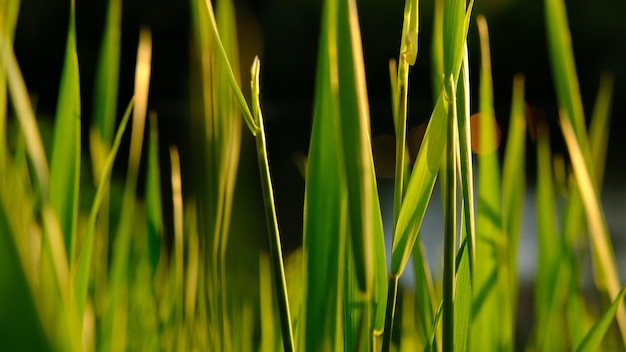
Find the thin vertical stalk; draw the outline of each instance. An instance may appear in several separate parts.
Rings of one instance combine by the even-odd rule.
[[[284,349],[289,352],[294,350],[294,345],[287,291],[279,231],[274,203],[274,199],[266,146],[266,141],[262,115],[260,107],[259,96],[260,89],[259,82],[260,60],[256,56],[251,69],[252,108],[254,116],[255,122],[258,128],[255,135],[258,159],[267,225],[270,248],[271,263],[278,303]]]
[[[383,340],[382,351],[386,352],[390,350],[390,345],[392,334],[397,297],[398,285],[399,277],[395,275],[390,275],[389,280],[388,293],[386,314],[384,331]]]
[[[454,306],[455,276],[456,238],[456,180],[455,176],[456,170],[456,162],[455,141],[459,138],[455,134],[456,130],[454,127],[456,123],[456,99],[455,84],[453,76],[450,76],[446,89],[448,100],[448,122],[446,148],[446,185],[444,211],[444,270],[443,293],[443,351],[452,351],[454,339]]]

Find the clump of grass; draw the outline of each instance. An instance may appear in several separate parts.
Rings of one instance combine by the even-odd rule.
[[[188,170],[178,145],[168,146],[168,167],[163,167],[159,152],[157,112],[149,112],[148,102],[152,48],[149,28],[140,32],[133,98],[115,130],[119,72],[121,0],[110,0],[98,69],[94,121],[90,127],[90,161],[95,185],[86,185],[80,176],[82,157],[88,153],[80,149],[81,109],[74,6],[72,1],[63,73],[61,77],[50,164],[28,92],[11,46],[20,1],[0,3],[0,283],[6,288],[0,301],[0,334],[7,349],[62,350],[281,350],[514,350],[519,280],[516,267],[525,183],[526,124],[523,75],[514,77],[510,121],[503,168],[499,163],[487,20],[477,16],[481,53],[478,115],[472,115],[467,36],[474,2],[436,1],[431,62],[436,98],[422,143],[413,166],[408,161],[406,129],[410,68],[418,58],[418,0],[406,0],[398,61],[390,61],[392,111],[396,141],[393,231],[390,265],[388,269],[376,175],[372,155],[369,108],[356,0],[324,0],[314,100],[313,125],[306,172],[302,258],[283,259],[260,96],[261,60],[252,62],[251,97],[247,101],[241,88],[234,7],[231,1],[219,0],[214,14],[212,1],[192,0],[193,40],[192,51],[194,113],[190,122],[196,178],[184,178]],[[527,343],[529,348],[586,351],[623,345],[626,340],[625,288],[621,285],[599,194],[604,168],[613,79],[604,77],[588,133],[585,124],[563,1],[545,0],[548,40],[560,109],[560,122],[574,171],[571,179],[555,178],[546,124],[537,122],[537,229],[540,269],[536,279],[534,332]],[[271,253],[259,255],[259,294],[238,290],[226,255],[236,211],[233,203],[243,132],[254,136]],[[419,232],[438,177],[442,188],[444,219],[443,278],[432,277]],[[581,264],[587,255],[592,257],[596,287],[605,298],[604,313],[595,319],[588,318],[588,303],[581,295]],[[113,197],[112,168],[132,114],[129,161],[121,200]],[[16,145],[8,145],[6,87],[18,123]],[[416,285],[413,293],[400,287],[399,280],[412,256]],[[558,188],[570,191],[559,225],[554,215]],[[173,242],[166,244],[164,204],[172,205]],[[138,197],[140,163],[147,162],[145,199]],[[78,207],[90,188],[96,188],[89,210]],[[147,117],[149,126],[147,160],[141,160]],[[109,208],[121,208],[119,220],[114,224]],[[590,251],[580,251],[580,243],[589,238]],[[163,183],[169,183],[172,193],[161,194]],[[478,163],[477,182],[474,178],[474,162]],[[619,332],[610,330],[615,318]]]

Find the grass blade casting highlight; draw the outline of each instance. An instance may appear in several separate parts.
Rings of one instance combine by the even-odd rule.
[[[276,213],[267,153],[265,132],[259,99],[260,93],[259,77],[260,71],[260,60],[256,56],[251,69],[252,110],[256,125],[259,127],[256,137],[257,153],[263,194],[265,202],[264,203],[270,246],[271,262],[275,288],[278,300],[281,325],[281,329],[283,336],[283,346],[286,351],[294,351],[294,343],[293,336],[287,291],[280,238]]]

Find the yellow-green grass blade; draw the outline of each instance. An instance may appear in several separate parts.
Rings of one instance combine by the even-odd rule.
[[[609,327],[618,311],[620,304],[623,308],[623,301],[626,294],[626,288],[623,288],[617,296],[611,305],[598,320],[587,334],[581,343],[576,349],[577,352],[596,351],[600,346],[600,344]]]
[[[419,152],[414,165],[396,227],[392,250],[392,262],[390,271],[392,276],[400,276],[406,266],[414,243],[417,237],[419,227],[423,219],[427,205],[429,201],[440,164],[446,141],[442,137],[446,135],[447,106],[442,92],[440,94],[432,114]],[[467,25],[473,2],[470,2],[466,13],[465,20],[457,25],[465,27],[463,33],[467,33]],[[461,37],[457,38],[459,47],[463,47],[465,40],[465,34]],[[462,61],[462,51],[457,58],[458,64],[459,69]],[[455,83],[459,70],[455,71],[453,79]],[[460,1],[457,6],[465,6]]]
[[[127,344],[127,319],[128,299],[127,295],[129,262],[133,230],[135,226],[135,217],[137,184],[143,144],[144,131],[147,109],[149,81],[150,81],[152,45],[151,35],[149,29],[142,29],[140,34],[135,75],[135,87],[133,116],[128,167],[120,218],[113,244],[113,252],[109,283],[110,294],[108,298],[108,310],[104,322],[105,333],[103,337],[105,346],[118,350],[125,348]]]
[[[436,334],[442,314],[443,308],[443,302],[441,302],[435,315],[432,327],[431,327],[428,344],[424,347],[424,352],[429,352],[434,349],[437,350],[435,344]]]
[[[111,181],[110,180],[113,167],[122,138],[133,107],[133,102],[131,101],[120,123],[108,156],[104,164],[99,178],[100,180],[89,215],[87,222],[87,226],[82,246],[77,259],[76,266],[72,268],[72,276],[78,313],[81,320],[83,319],[86,300],[91,271],[91,265],[93,261],[93,251],[96,222],[97,217]]]
[[[592,178],[588,169],[581,149],[576,139],[576,135],[563,110],[560,115],[561,127],[570,155],[579,191],[582,197],[590,233],[592,253],[595,258],[594,263],[597,267],[594,272],[594,277],[601,290],[606,290],[610,299],[615,300],[620,290],[620,283],[613,248],[606,224],[606,220],[598,198],[598,194],[595,190]],[[615,315],[623,338],[626,342],[626,308],[622,306]]]
[[[493,107],[493,92],[491,72],[491,64],[487,24],[483,15],[477,18],[481,49],[480,102],[480,144],[484,151],[478,157],[478,196],[476,230],[477,241],[476,246],[476,262],[473,285],[474,295],[474,304],[472,308],[473,317],[471,335],[471,350],[497,350],[501,348],[508,348],[504,344],[509,342],[503,339],[506,327],[509,322],[508,312],[503,310],[503,296],[506,292],[501,292],[499,276],[503,269],[500,260],[504,249],[506,252],[506,240],[502,235],[502,214],[500,174],[496,142],[495,118]],[[494,320],[501,321],[504,316],[504,324],[493,324]]]
[[[270,245],[270,254],[272,265],[272,269],[277,297],[283,338],[283,346],[286,351],[291,351],[295,349],[294,344],[287,288],[278,223],[276,212],[268,158],[266,147],[266,140],[264,124],[259,101],[260,93],[259,75],[260,73],[260,61],[256,56],[251,69],[252,110],[256,125],[260,127],[256,135],[257,152],[262,188],[268,233]]]
[[[75,6],[72,0],[71,5],[69,27],[66,46],[65,59],[59,91],[54,131],[54,142],[50,170],[50,203],[59,220],[66,250],[70,256],[69,260],[70,264],[75,260],[76,234],[76,227],[78,212],[78,202],[79,194],[81,141],[80,128],[80,93],[79,70],[76,43]]]
[[[156,270],[159,260],[163,238],[164,227],[162,210],[161,189],[161,183],[159,159],[159,147],[158,126],[156,114],[150,114],[150,129],[148,149],[147,171],[146,178],[146,204],[148,247],[149,257],[153,272]]]
[[[47,201],[48,197],[49,175],[48,163],[40,133],[27,89],[13,50],[11,37],[3,25],[0,25],[0,59],[2,63],[2,67],[6,77],[10,98],[20,126],[25,138],[27,154],[33,165],[36,183],[43,198]]]
[[[94,97],[94,105],[92,130],[96,130],[99,138],[92,142],[92,155],[94,152],[93,148],[102,143],[106,149],[110,148],[110,145],[112,141],[116,119],[117,110],[119,69],[120,61],[122,5],[122,0],[109,0],[108,5],[104,30],[97,67],[96,79]],[[99,174],[98,170],[94,173]]]
[[[328,1],[324,3],[318,56],[312,132],[308,158],[305,191],[304,222],[304,274],[306,279],[305,290],[304,324],[299,325],[305,329],[304,338],[305,351],[317,351],[341,348],[343,335],[342,312],[346,234],[348,230],[347,193],[341,138],[336,40],[337,22],[337,4]]]
[[[6,74],[4,68],[0,68],[0,172],[4,172],[6,167],[5,162],[7,155],[7,150],[6,146],[7,140],[7,95]],[[11,45],[17,21],[21,0],[16,0],[14,1],[3,1],[0,5],[0,26],[4,26],[4,30],[7,34],[5,38],[0,38],[0,40],[10,40],[7,45]]]
[[[181,174],[180,157],[178,150],[175,146],[170,146],[169,150],[171,167],[172,205],[174,231],[173,258],[174,284],[175,290],[173,308],[176,313],[175,320],[175,331],[177,332],[178,348],[182,348],[180,344],[183,336],[184,288],[184,270],[183,266],[184,260],[184,241],[183,236],[184,232],[183,215],[183,202]]]

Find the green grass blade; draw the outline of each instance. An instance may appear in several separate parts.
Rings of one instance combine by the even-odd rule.
[[[463,204],[463,230],[465,234],[469,236],[468,247],[469,265],[470,275],[473,275],[473,268],[475,264],[475,251],[476,245],[475,222],[475,206],[473,168],[471,149],[470,100],[469,61],[467,47],[466,45],[464,52],[463,64],[461,74],[460,87],[457,92],[457,98],[460,102],[458,105],[458,112],[459,118],[457,118],[458,125],[459,145],[459,154],[461,189]]]
[[[595,260],[594,264],[598,266],[594,272],[596,281],[602,284],[601,289],[606,289],[610,299],[615,300],[620,290],[620,282],[612,244],[609,236],[605,218],[593,182],[591,175],[586,166],[584,157],[576,138],[575,133],[571,124],[563,112],[560,119],[562,130],[568,149],[576,177],[578,188],[581,194],[590,231],[592,250]],[[618,325],[622,334],[622,338],[626,341],[626,308],[622,307],[616,314]]]
[[[552,155],[550,147],[549,132],[545,121],[537,121],[537,166],[536,201],[537,231],[538,254],[535,290],[535,313],[537,317],[537,344],[540,349],[551,350],[564,348],[562,334],[562,321],[560,317],[560,310],[563,306],[565,298],[563,294],[571,274],[571,269],[566,261],[566,252],[557,235],[556,210],[554,184],[552,170]]]
[[[69,258],[70,264],[75,260],[76,234],[76,227],[78,212],[78,199],[79,195],[81,142],[80,115],[80,89],[78,59],[76,48],[75,1],[71,2],[70,22],[66,46],[65,58],[58,98],[54,132],[54,144],[52,152],[50,182],[50,201],[52,208],[57,213]]]
[[[476,227],[477,231],[476,258],[473,286],[474,294],[473,319],[471,335],[471,350],[496,350],[504,347],[503,335],[505,327],[500,324],[493,324],[494,321],[501,321],[504,315],[504,321],[508,323],[507,311],[502,312],[503,306],[498,277],[501,270],[508,270],[501,267],[500,257],[502,250],[506,250],[505,239],[502,235],[502,215],[500,174],[496,142],[496,130],[493,106],[493,92],[491,72],[491,63],[487,25],[484,17],[478,16],[477,21],[481,46],[480,111],[480,144],[483,151],[478,158],[478,198]]]
[[[173,308],[176,314],[174,331],[177,331],[177,343],[178,349],[183,349],[182,344],[184,341],[183,336],[184,288],[184,243],[183,204],[180,157],[176,146],[170,146],[169,150],[171,166],[172,203],[174,231],[173,258],[173,266],[174,288],[175,290]]]
[[[117,110],[119,69],[120,61],[122,5],[122,0],[109,0],[103,37],[98,58],[95,89],[94,96],[94,109],[93,114],[94,122],[92,129],[97,130],[100,142],[109,147],[112,140],[116,118]]]
[[[437,311],[434,318],[432,327],[431,328],[430,337],[428,343],[424,349],[425,352],[429,352],[434,348],[436,348],[435,343],[436,332],[438,328],[439,323],[441,319],[443,308],[443,302],[441,302]]]
[[[424,345],[427,345],[434,319],[436,298],[434,288],[432,276],[427,260],[423,244],[421,240],[415,243],[412,253],[413,265],[414,272],[416,312],[415,312],[418,337]]]
[[[259,101],[260,91],[259,79],[260,67],[260,61],[256,56],[251,70],[252,110],[255,122],[259,128],[256,137],[257,152],[264,202],[267,226],[270,245],[270,251],[272,266],[272,272],[274,280],[274,286],[277,294],[283,340],[283,346],[286,351],[294,351],[294,344],[288,296],[278,224],[275,208],[274,198],[266,146],[266,141],[264,124]]]
[[[517,264],[519,240],[519,236],[521,229],[521,221],[523,213],[523,207],[526,178],[525,162],[526,156],[526,126],[524,92],[524,77],[516,74],[513,84],[513,93],[508,136],[503,168],[502,182],[503,194],[503,228],[507,236],[509,253],[507,258],[509,271],[506,275],[509,295],[509,310],[512,314],[510,323],[514,324],[517,310],[518,292],[519,286]],[[513,324],[509,332],[514,336],[515,328]]]
[[[94,234],[97,216],[110,183],[111,174],[116,156],[133,107],[133,101],[131,101],[121,121],[117,131],[110,151],[99,177],[100,181],[97,188],[95,197],[88,217],[86,230],[82,248],[78,254],[78,259],[76,265],[72,270],[72,274],[77,307],[79,315],[82,321],[86,299],[91,269],[93,250]]]
[[[614,301],[604,314],[597,321],[578,347],[576,349],[577,352],[595,351],[600,347],[600,344],[609,327],[618,311],[620,304],[623,308],[623,301],[626,294],[626,288],[623,288],[617,296]]]
[[[251,133],[255,135],[258,129],[256,125],[248,104],[246,102],[242,92],[238,85],[236,76],[229,60],[229,56],[226,50],[219,33],[211,0],[206,0],[206,8],[208,12],[208,18],[213,39],[217,46],[216,51],[222,63],[227,82],[230,84],[236,99],[240,106],[245,120]]]
[[[565,4],[563,0],[545,0],[545,20],[547,32],[548,46],[551,62],[552,72],[559,105],[565,109],[576,134],[577,140],[581,145],[585,153],[585,159],[588,163],[588,149],[584,114],[574,59],[573,51],[571,43],[571,35],[569,31]]]
[[[602,181],[604,176],[609,134],[609,130],[611,118],[611,110],[614,81],[614,77],[610,74],[605,74],[601,77],[600,86],[598,92],[589,130],[589,139],[592,159],[594,163],[595,170],[596,190],[598,193],[602,187]]]
[[[338,338],[344,334],[341,320],[346,240],[346,233],[348,228],[347,207],[347,189],[343,159],[340,130],[339,112],[338,73],[335,42],[330,39],[336,37],[336,26],[337,7],[330,2],[324,2],[317,66],[313,123],[307,168],[305,191],[304,222],[304,267],[306,280],[304,318],[304,330],[305,350],[310,351],[330,350],[340,348],[344,343]]]

